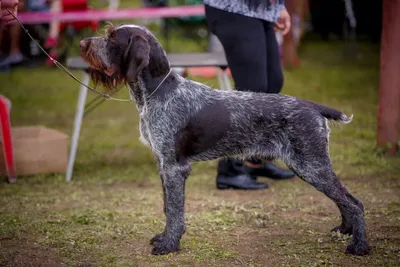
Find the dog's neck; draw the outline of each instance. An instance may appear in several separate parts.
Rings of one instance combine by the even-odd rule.
[[[133,100],[135,101],[139,109],[143,107],[149,99],[149,96],[153,97],[164,94],[163,85],[170,83],[174,76],[171,70],[170,65],[165,52],[156,40],[152,42],[149,42],[151,46],[151,51],[149,57],[149,63],[134,80],[128,82]]]

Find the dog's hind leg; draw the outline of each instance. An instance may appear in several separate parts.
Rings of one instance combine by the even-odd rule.
[[[361,201],[352,196],[348,191],[341,183],[333,171],[329,158],[327,149],[323,149],[324,145],[314,144],[312,148],[305,148],[306,151],[298,150],[292,153],[290,157],[286,160],[289,167],[302,179],[312,185],[318,190],[322,192],[332,200],[333,200],[340,210],[342,218],[342,225],[336,228],[345,232],[351,231],[352,235],[351,243],[347,247],[346,252],[355,255],[365,255],[369,253],[369,247],[366,240],[366,234],[363,207]]]
[[[156,235],[151,239],[150,243],[153,247],[152,254],[158,255],[161,254],[166,254],[180,250],[180,239],[185,231],[185,222],[184,205],[185,183],[186,179],[190,172],[190,166],[188,162],[177,162],[173,160],[167,160],[159,158],[160,175],[162,180],[164,196],[164,212],[166,216],[166,226],[164,232]]]
[[[330,231],[333,232],[339,232],[343,234],[350,234],[350,236],[353,232],[353,228],[351,222],[345,217],[342,215],[345,214],[345,213],[339,206],[340,212],[341,210],[342,217],[342,221],[341,225],[335,227]],[[346,192],[346,196],[363,211],[363,215],[364,213],[364,207],[362,202],[358,199],[351,195],[346,188],[344,188]]]

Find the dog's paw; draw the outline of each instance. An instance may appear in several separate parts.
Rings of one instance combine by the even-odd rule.
[[[161,233],[156,235],[150,240],[150,244],[154,247],[151,253],[154,255],[164,255],[173,252],[179,251],[180,249],[180,242],[179,240],[175,240],[172,238],[168,238],[165,233]]]
[[[153,245],[157,243],[162,243],[162,241],[164,238],[165,234],[164,233],[160,233],[156,235],[150,240],[150,245]]]
[[[180,250],[180,242],[165,238],[164,237],[161,241],[155,242],[153,244],[153,248],[151,253],[154,255],[163,255],[168,254],[174,252],[176,252]]]
[[[341,234],[345,234],[352,235],[352,227],[350,226],[346,226],[340,225],[336,227],[331,230],[331,232],[340,232]]]
[[[346,249],[346,253],[348,254],[361,256],[370,254],[370,249],[367,243],[366,242],[362,242],[356,243],[351,242],[347,247]]]

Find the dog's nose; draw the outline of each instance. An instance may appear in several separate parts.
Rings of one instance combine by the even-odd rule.
[[[89,40],[85,39],[83,40],[81,40],[79,44],[80,44],[80,48],[83,50],[87,48],[89,43]]]

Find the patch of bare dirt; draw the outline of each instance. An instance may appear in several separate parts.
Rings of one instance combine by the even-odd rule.
[[[40,266],[47,267],[62,267],[67,266],[59,259],[58,259],[54,250],[46,248],[34,243],[28,241],[16,240],[4,240],[4,239],[0,241],[0,266],[9,267],[36,267]]]

